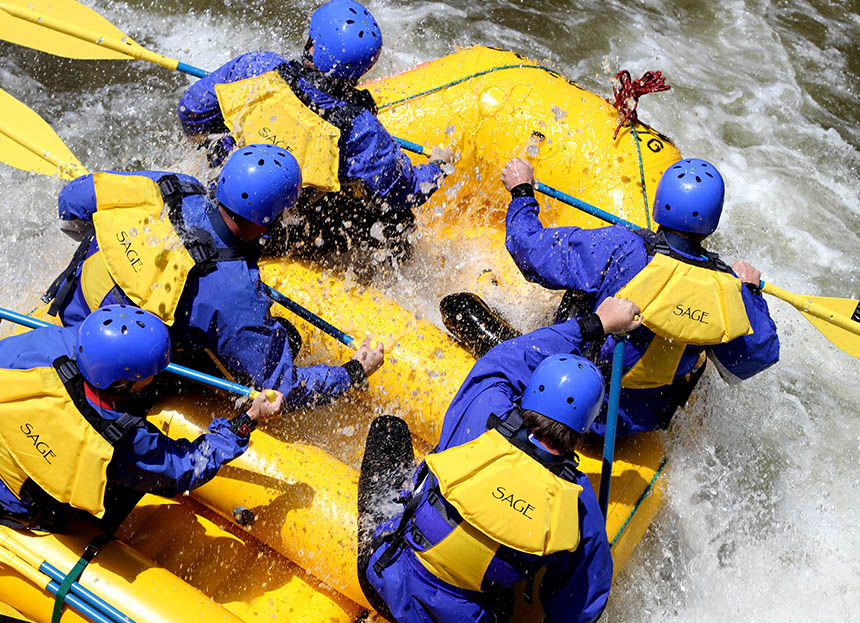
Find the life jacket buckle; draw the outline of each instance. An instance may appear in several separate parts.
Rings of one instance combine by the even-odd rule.
[[[167,199],[174,195],[182,192],[182,185],[178,178],[174,175],[165,175],[159,179],[157,183],[164,198]]]

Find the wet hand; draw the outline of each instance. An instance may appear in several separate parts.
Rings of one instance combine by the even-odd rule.
[[[283,404],[284,397],[282,393],[274,390],[265,390],[255,397],[251,406],[246,414],[255,422],[264,420],[279,415]],[[268,395],[274,394],[274,399],[270,401]]]
[[[534,170],[531,164],[524,160],[519,158],[514,158],[507,163],[501,175],[502,182],[508,191],[521,184],[525,183],[532,184],[534,179]]]
[[[600,319],[606,333],[622,333],[631,331],[639,327],[642,323],[641,311],[638,305],[626,299],[620,298],[610,297],[601,302],[596,311],[596,313]]]
[[[446,163],[444,164],[452,165],[454,160],[454,153],[452,149],[440,146],[432,146],[430,154],[430,161],[440,161]]]
[[[371,347],[371,337],[366,337],[359,348],[356,351],[352,358],[361,364],[366,377],[370,377],[374,372],[380,368],[384,361],[384,346],[380,341],[375,349]]]
[[[761,272],[754,267],[749,262],[743,261],[738,261],[731,267],[735,273],[741,280],[743,282],[751,284],[757,287],[760,285],[761,277]]]

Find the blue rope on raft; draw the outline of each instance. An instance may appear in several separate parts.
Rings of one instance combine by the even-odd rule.
[[[379,105],[379,110],[397,105],[425,95],[431,94],[474,78],[491,73],[496,71],[508,69],[541,69],[557,77],[562,77],[558,72],[546,66],[538,65],[515,64],[495,67],[475,73],[445,84],[411,95],[395,101]]]
[[[624,523],[610,543],[610,547],[613,547],[624,531],[644,501],[650,493],[654,485],[667,463],[668,458],[664,458],[658,469],[655,473],[652,479],[637,501]]]
[[[631,128],[636,148],[639,166],[642,191],[643,195],[643,200],[647,226],[648,230],[652,228],[647,196],[643,161],[638,134],[635,124],[631,124]]]

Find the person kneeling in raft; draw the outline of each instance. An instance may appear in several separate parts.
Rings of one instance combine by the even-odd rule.
[[[64,326],[77,326],[94,308],[113,303],[133,304],[155,314],[170,327],[175,359],[181,352],[184,362],[201,368],[209,357],[247,384],[278,389],[285,395],[285,409],[292,410],[331,401],[353,387],[365,387],[367,378],[384,362],[383,345],[372,349],[368,338],[344,366],[318,365],[299,369],[292,361],[302,342],[298,332],[288,321],[270,315],[271,300],[263,293],[257,263],[260,252],[259,237],[297,202],[301,189],[301,172],[295,159],[286,150],[270,145],[250,145],[232,154],[221,172],[214,201],[209,200],[202,185],[190,176],[154,171],[127,173],[101,172],[83,176],[69,183],[59,194],[59,210],[65,231],[84,237],[69,267],[57,278],[44,299],[54,300],[49,313],[58,314]]]
[[[525,278],[549,288],[568,290],[555,321],[566,319],[574,302],[582,310],[593,310],[605,297],[618,296],[634,301],[642,310],[643,326],[630,335],[625,350],[617,433],[624,435],[667,427],[676,409],[684,405],[704,371],[707,358],[712,360],[723,378],[732,383],[749,378],[778,362],[780,342],[766,302],[759,291],[760,272],[743,260],[730,268],[714,253],[704,250],[701,242],[718,227],[725,194],[724,182],[716,167],[701,159],[684,159],[667,168],[659,182],[653,206],[653,220],[660,225],[656,233],[644,228],[634,232],[620,225],[591,229],[575,227],[544,228],[538,218],[539,208],[533,190],[534,171],[528,162],[513,158],[502,172],[502,181],[512,195],[506,218],[506,247]],[[600,369],[609,372],[615,341],[607,338],[595,359]],[[606,412],[603,408],[591,431],[604,435]]]
[[[612,561],[602,514],[588,478],[577,469],[576,447],[599,411],[605,389],[602,376],[595,365],[580,355],[584,343],[607,334],[638,328],[637,307],[628,300],[608,298],[590,316],[535,331],[499,344],[476,362],[445,414],[440,442],[413,475],[413,492],[404,500],[405,510],[397,517],[368,528],[367,519],[379,508],[374,499],[390,499],[397,482],[391,465],[414,465],[408,427],[400,418],[385,417],[374,420],[368,438],[359,484],[359,579],[368,601],[384,616],[400,622],[467,621],[505,621],[511,618],[514,583],[527,577],[527,597],[531,597],[535,573],[546,568],[539,592],[547,622],[589,622],[597,620],[606,605],[612,577]],[[394,487],[380,493],[379,485]]]
[[[256,422],[279,414],[284,399],[279,392],[271,403],[262,392],[245,413],[231,419],[214,418],[207,432],[193,441],[171,439],[145,420],[154,395],[143,388],[169,364],[171,346],[168,328],[153,314],[127,305],[112,305],[96,310],[75,329],[50,326],[0,340],[0,492],[0,523],[15,528],[29,528],[59,532],[78,519],[92,520],[109,532],[119,525],[145,492],[171,497],[200,486],[213,478],[221,466],[245,452]]]
[[[301,163],[305,185],[313,187],[303,196],[298,207],[298,223],[290,227],[288,237],[291,252],[313,259],[346,252],[350,247],[387,248],[399,256],[408,249],[407,237],[414,229],[413,209],[423,204],[438,187],[454,157],[451,149],[433,148],[429,164],[413,165],[377,118],[377,108],[369,91],[356,89],[357,81],[374,66],[382,49],[382,32],[372,14],[355,0],[331,0],[316,10],[311,17],[307,42],[301,60],[288,61],[274,52],[250,52],[235,58],[189,87],[180,100],[179,116],[186,135],[197,136],[240,129],[246,140],[262,139],[290,149]],[[233,139],[228,137],[212,143],[221,154],[234,148]]]

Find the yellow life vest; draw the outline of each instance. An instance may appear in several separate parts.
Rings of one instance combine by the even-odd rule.
[[[301,166],[303,186],[311,186],[324,192],[338,192],[341,188],[339,177],[339,143],[341,130],[318,115],[302,102],[278,70],[273,70],[264,74],[235,82],[215,85],[215,91],[225,124],[238,144],[271,143],[288,150],[296,159]]]
[[[31,480],[58,502],[86,511],[99,518],[103,517],[108,466],[114,454],[114,448],[109,438],[118,439],[141,419],[128,421],[125,428],[116,428],[116,422],[102,418],[83,398],[83,381],[68,357],[55,363],[55,367],[39,367],[27,370],[0,369],[0,479],[18,497],[26,481]]]
[[[732,274],[714,268],[695,265],[667,255],[662,245],[658,245],[652,258],[643,270],[614,295],[632,301],[640,307],[644,325],[656,334],[637,364],[622,378],[622,386],[632,388],[652,388],[672,384],[684,351],[688,345],[705,346],[720,344],[753,333],[742,298],[740,280]],[[712,259],[709,264],[716,265]]]
[[[84,262],[81,275],[81,287],[90,310],[96,308],[114,286],[118,286],[128,298],[138,306],[156,315],[169,325],[173,324],[175,312],[189,272],[195,263],[167,216],[163,197],[158,184],[145,176],[108,173],[94,173],[93,177],[97,208],[93,218],[99,251]]]
[[[443,540],[424,551],[415,551],[416,557],[426,569],[445,582],[469,590],[480,590],[484,573],[501,545],[529,554],[546,555],[561,551],[574,551],[580,542],[578,502],[582,487],[558,476],[507,440],[499,431],[494,429],[486,432],[473,441],[426,457],[425,462],[438,481],[439,492],[460,514],[464,520]]]

